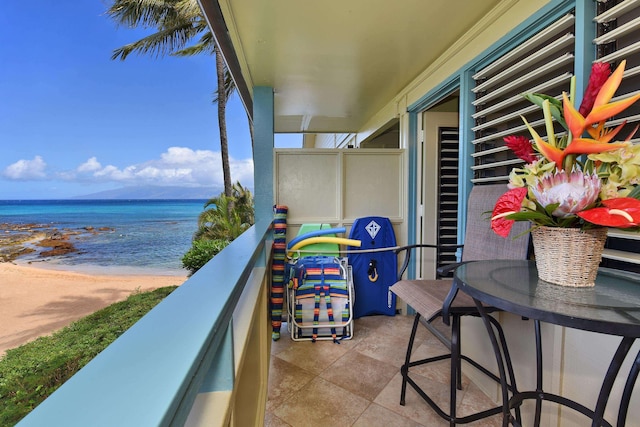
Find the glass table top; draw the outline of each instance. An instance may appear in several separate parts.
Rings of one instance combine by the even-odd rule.
[[[620,336],[640,337],[640,275],[609,269],[599,269],[595,287],[587,288],[566,287],[548,283],[538,279],[535,263],[528,261],[504,260],[470,262],[459,267],[455,272],[455,278],[461,290],[484,303],[515,314],[559,325]]]

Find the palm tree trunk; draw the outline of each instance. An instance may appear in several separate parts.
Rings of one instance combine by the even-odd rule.
[[[248,121],[250,136],[251,140],[252,156],[254,153],[254,132],[253,123],[248,114],[247,117]]]
[[[227,98],[225,90],[224,67],[223,59],[217,46],[214,47],[216,59],[217,87],[218,103],[217,101],[218,111],[218,119],[220,139],[221,153],[223,174],[224,186],[224,194],[228,197],[232,197],[232,187],[229,160],[228,145],[226,126],[226,108]]]

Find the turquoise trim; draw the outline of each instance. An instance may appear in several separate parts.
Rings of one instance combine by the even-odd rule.
[[[262,250],[261,250],[259,255],[257,258],[254,266],[257,267],[267,268],[268,258],[271,250],[270,246],[267,250],[267,246],[263,246]],[[271,230],[270,230],[266,238],[271,239],[273,238],[273,234]]]
[[[253,88],[254,100],[254,183],[255,216],[256,220],[271,221],[273,217],[274,193],[274,104],[273,88],[269,87],[259,86]]]
[[[460,70],[454,73],[447,79],[426,94],[408,107],[408,111],[411,112],[419,113],[428,109],[439,102],[445,97],[452,94],[454,92],[459,88],[459,76],[462,71]]]
[[[596,25],[593,21],[596,11],[596,2],[592,0],[578,0],[576,3],[575,14],[576,18],[575,23],[575,56],[574,73],[576,77],[576,97],[575,104],[579,105],[587,85],[590,74],[591,66],[596,57],[596,48],[593,42],[592,42],[596,35]]]
[[[418,132],[417,126],[418,120],[416,112],[409,112],[408,123],[409,128],[408,131],[408,154],[409,158],[408,171],[408,212],[407,216],[408,226],[407,245],[415,244],[416,240],[417,208],[418,204],[417,199],[417,184],[418,176],[417,172]],[[415,278],[415,261],[412,259],[408,267],[407,273],[409,278]]]
[[[458,209],[458,225],[457,235],[458,245],[465,241],[467,217],[467,202],[472,186],[471,180],[473,176],[471,169],[474,163],[473,159],[471,155],[475,150],[471,141],[475,138],[472,129],[474,125],[471,115],[474,110],[470,96],[461,96],[459,106],[460,118],[461,116],[459,134],[460,139],[458,184],[459,188]],[[466,71],[461,75],[460,82],[460,94],[469,94],[474,84],[471,71]],[[462,249],[458,249],[455,253],[459,261],[462,255]]]
[[[408,113],[408,187],[407,220],[408,224],[407,229],[407,245],[416,244],[417,204],[417,181],[418,177],[417,172],[417,148],[418,144],[417,140],[418,131],[417,127],[418,119],[416,111]],[[407,268],[407,278],[415,278],[415,260],[412,258]],[[415,314],[415,310],[408,305],[406,314],[411,315]]]
[[[219,391],[228,391],[233,389],[234,383],[234,358],[233,335],[233,321],[231,321],[226,330],[221,344],[218,348],[213,360],[211,367],[208,371],[198,392],[203,393]]]

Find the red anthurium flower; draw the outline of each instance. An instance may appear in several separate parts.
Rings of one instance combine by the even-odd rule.
[[[614,198],[605,200],[604,199],[602,203],[606,206],[613,209],[623,209],[636,210],[640,212],[640,200],[632,197],[623,197],[621,198]]]
[[[537,159],[531,143],[529,139],[523,136],[515,136],[511,135],[503,138],[508,148],[512,150],[518,157],[528,163],[531,163]]]
[[[580,212],[578,216],[589,222],[597,225],[621,228],[627,228],[640,226],[640,200],[629,197],[624,198],[617,198],[605,200],[602,203],[606,206],[591,209]]]
[[[591,72],[588,84],[583,97],[581,104],[579,108],[579,112],[583,117],[588,115],[593,107],[596,98],[600,90],[612,72],[609,63],[594,63],[592,66]]]
[[[515,220],[511,220],[504,218],[507,216],[514,213],[520,212],[523,199],[525,198],[528,192],[527,188],[516,188],[508,191],[501,196],[497,201],[492,212],[491,227],[494,232],[500,236],[506,238],[514,224]]]

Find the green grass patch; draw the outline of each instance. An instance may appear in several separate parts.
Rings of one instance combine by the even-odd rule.
[[[157,289],[153,291],[133,294],[124,301],[116,303],[83,318],[49,336],[42,337],[14,349],[8,350],[6,354],[0,361],[0,426],[13,426],[80,369],[174,290],[175,286]]]

